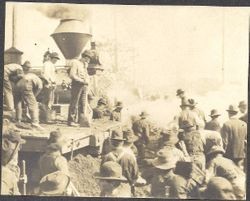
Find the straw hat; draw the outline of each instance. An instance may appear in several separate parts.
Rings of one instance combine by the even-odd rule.
[[[96,179],[105,180],[112,180],[123,181],[127,181],[127,180],[122,174],[122,170],[121,166],[117,163],[113,161],[108,161],[103,164],[100,169],[100,173],[97,173],[95,176]]]

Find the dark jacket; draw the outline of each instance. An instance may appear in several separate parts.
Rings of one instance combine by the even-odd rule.
[[[220,124],[218,120],[219,119],[212,119],[212,120],[206,123],[205,129],[207,130],[211,130],[215,131],[220,132],[221,128]]]
[[[225,151],[225,157],[229,158],[230,159],[245,158],[245,141],[247,138],[247,124],[244,122],[236,118],[231,118],[225,123],[224,124],[221,130],[222,140],[223,140],[223,144]]]
[[[173,172],[171,171],[164,175],[162,173],[158,173],[158,170],[156,169],[154,169],[154,175],[151,181],[151,196],[157,198],[168,198],[169,196],[167,190],[167,188],[169,188],[173,178],[175,176]]]
[[[144,144],[148,144],[149,140],[149,132],[150,130],[148,121],[145,119],[142,119],[135,121],[132,126],[132,129],[136,136],[137,135],[139,137],[139,141],[140,139]]]
[[[121,165],[122,169],[123,176],[127,178],[130,185],[134,184],[138,178],[139,174],[139,169],[137,163],[136,158],[132,149],[128,147],[126,148],[121,148],[121,149],[109,152],[108,154],[104,156],[101,164],[108,161],[113,161],[118,163]]]
[[[62,171],[66,174],[68,175],[69,173],[68,168],[68,164],[66,158],[63,156],[57,151],[48,150],[44,155],[43,154],[39,160],[40,176],[41,178],[48,174],[58,171]]]

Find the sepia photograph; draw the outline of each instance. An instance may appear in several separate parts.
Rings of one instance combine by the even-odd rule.
[[[63,3],[20,2],[6,2],[5,6],[3,89],[3,100],[1,162],[1,195],[92,197],[141,198],[227,200],[246,200],[248,98],[249,39],[250,33],[250,7],[138,5],[87,4]]]

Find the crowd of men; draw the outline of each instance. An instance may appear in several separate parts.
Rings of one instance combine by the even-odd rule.
[[[220,114],[218,110],[212,109],[210,114],[211,120],[207,121],[205,114],[197,105],[195,99],[187,98],[183,89],[177,89],[177,96],[182,100],[180,105],[181,111],[165,127],[160,129],[160,136],[155,155],[153,159],[147,157],[147,152],[151,139],[151,128],[148,118],[149,114],[145,111],[140,112],[139,119],[133,121],[131,125],[112,131],[110,137],[104,141],[102,149],[100,171],[93,175],[100,186],[101,191],[100,196],[107,197],[131,197],[136,196],[136,188],[150,184],[150,196],[161,198],[180,198],[184,199],[193,198],[241,200],[246,198],[246,164],[247,130],[248,115],[246,102],[241,101],[238,106],[231,105],[226,109],[229,119],[221,125],[219,121]],[[56,195],[79,196],[79,194],[70,180],[70,175],[66,158],[62,155],[61,150],[66,142],[60,130],[50,132],[46,151],[39,160],[40,175],[38,184],[33,193],[37,195]],[[2,155],[2,194],[19,194],[17,183],[19,179],[20,173],[17,163],[18,150],[24,141],[18,134],[6,128],[3,132]],[[32,119],[32,124],[38,127],[37,113],[33,109],[36,105],[35,96],[41,88],[41,84],[34,85],[35,76],[31,75],[24,80],[32,80],[32,88],[26,86],[25,82],[17,83],[17,86],[25,86],[23,91],[19,91],[25,99]],[[99,119],[107,116],[114,121],[121,121],[122,102],[117,102],[114,110],[110,112],[107,108],[107,100],[101,97],[93,111],[93,119]],[[75,97],[71,102],[68,121],[69,125],[76,126],[76,105],[84,102],[82,93],[86,93],[82,87],[80,91],[79,81],[71,85],[73,89],[79,89]],[[71,73],[72,80],[79,79],[73,72],[84,73],[74,69]],[[25,75],[25,68],[29,69],[27,61],[22,67]],[[23,78],[22,71],[19,67],[17,75]],[[82,79],[83,86],[85,86],[87,81]],[[46,104],[48,110],[50,104]],[[53,93],[51,89],[49,93]]]

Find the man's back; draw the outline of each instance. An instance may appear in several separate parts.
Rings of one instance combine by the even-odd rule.
[[[33,73],[29,73],[25,74],[21,80],[19,80],[16,86],[17,91],[18,90],[25,91],[31,91],[35,89],[41,89],[42,87],[42,82],[40,78],[36,75]]]
[[[46,175],[50,173],[55,172],[59,170],[63,171],[66,174],[68,174],[68,166],[66,158],[65,158],[60,154],[56,152],[48,152],[41,156],[41,157],[39,160],[40,174],[41,178]]]
[[[211,121],[207,122],[205,128],[206,130],[210,130],[220,132],[221,128],[219,121],[216,119],[212,119]]]
[[[232,118],[225,122],[224,124],[221,131],[222,138],[225,151],[225,155],[226,157],[231,159],[240,158],[245,158],[245,141],[247,138],[247,124],[244,122],[236,118]]]

